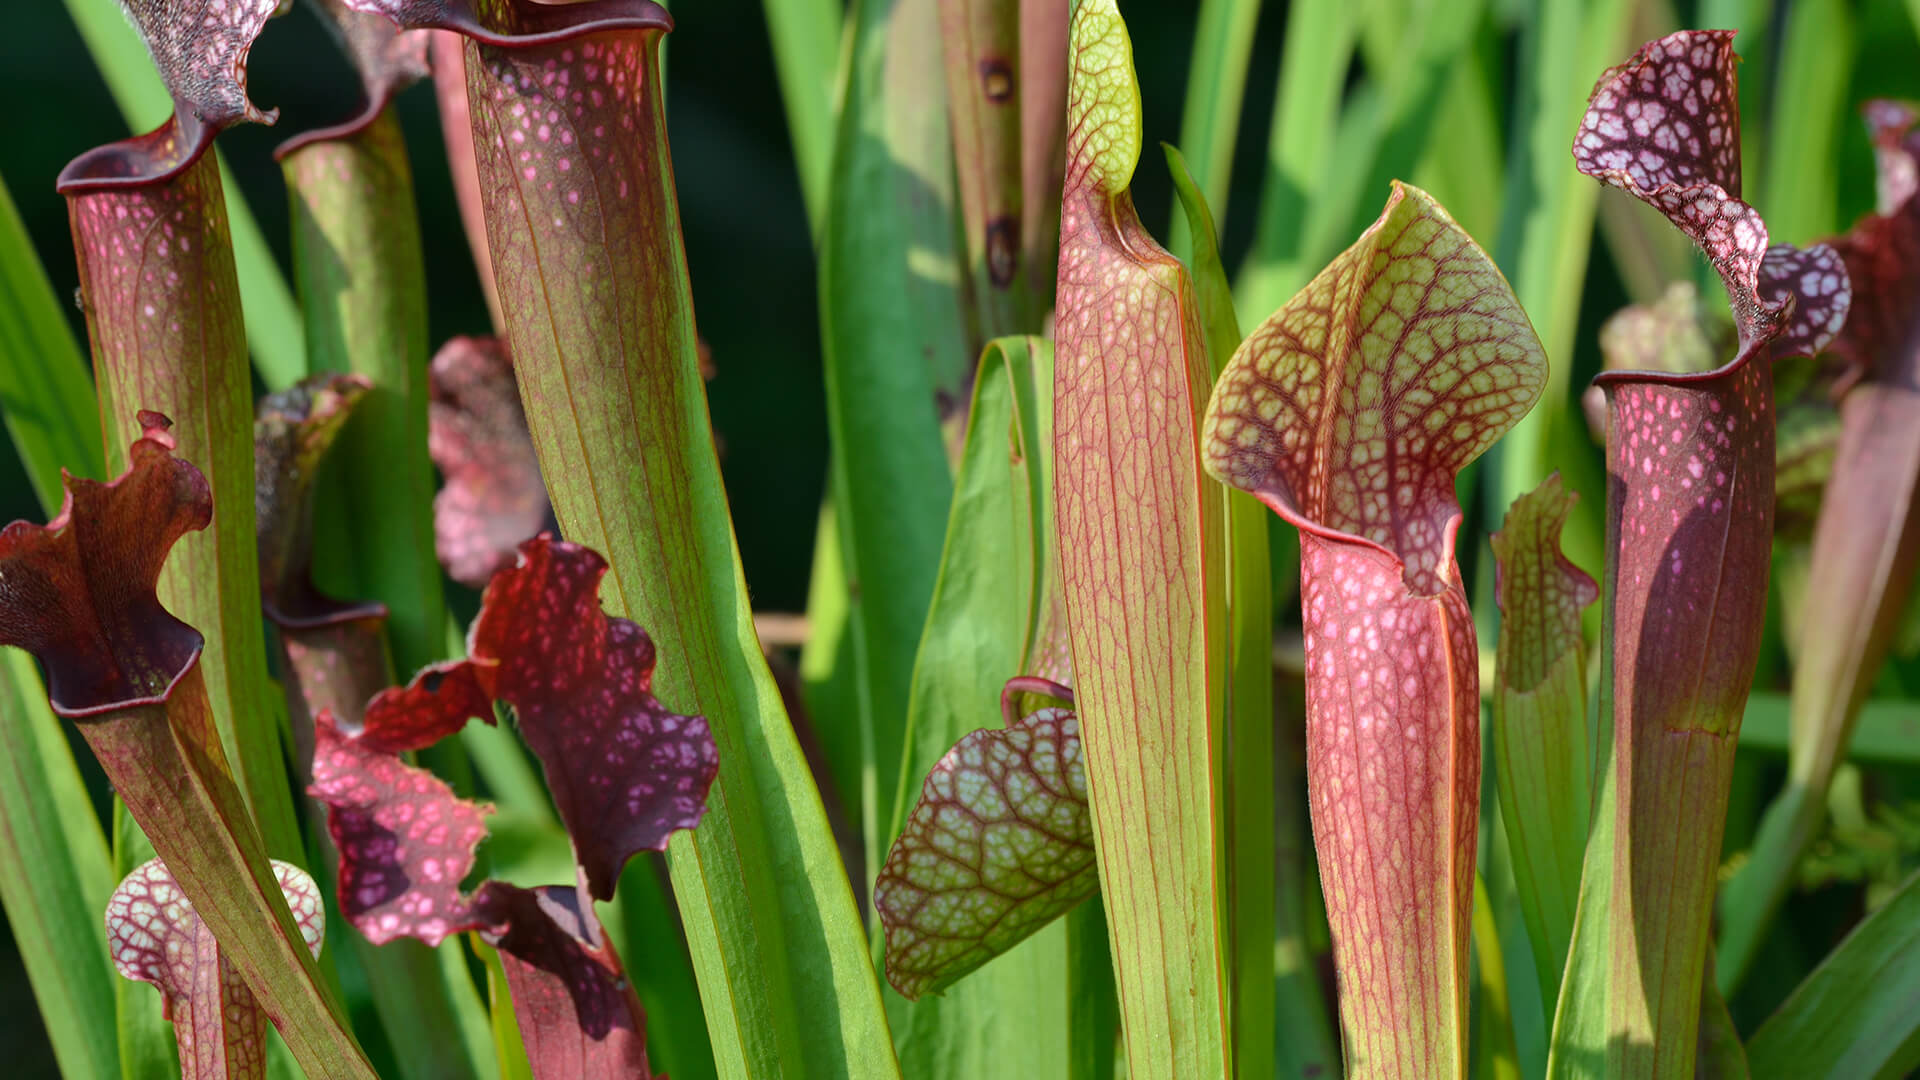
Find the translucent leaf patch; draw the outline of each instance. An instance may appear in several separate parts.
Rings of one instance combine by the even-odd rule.
[[[1043,708],[999,730],[981,730],[965,736],[936,764],[877,878],[873,901],[886,929],[887,979],[909,1000],[942,990],[1098,891],[1098,882],[1078,719],[1071,708]]]
[[[452,578],[471,587],[482,588],[495,572],[513,564],[517,547],[551,525],[552,514],[505,344],[497,339],[460,337],[450,340],[434,357],[430,367],[429,454],[446,479],[434,502],[436,550]]]

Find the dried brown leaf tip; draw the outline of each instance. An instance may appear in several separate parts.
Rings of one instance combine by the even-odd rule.
[[[171,421],[157,413],[143,412],[139,417],[146,433],[130,447],[128,471],[110,484],[66,476],[67,497],[60,514],[44,527],[17,521],[0,530],[0,643],[31,651],[46,668],[51,700],[60,715],[81,719],[165,699],[172,685],[195,664],[202,646],[202,635],[163,609],[155,592],[162,565],[179,537],[208,526],[212,512],[211,494],[204,476],[195,467],[172,456]]]
[[[434,503],[436,547],[442,563],[455,580],[474,588],[483,587],[496,572],[513,564],[517,546],[553,525],[553,517],[505,342],[495,338],[457,337],[446,343],[431,361],[430,372],[429,453],[446,480]]]
[[[166,1017],[174,1023],[182,1072],[186,1080],[264,1077],[267,1016],[163,862],[156,858],[133,870],[110,896],[105,918],[110,955],[122,977],[154,985],[162,994]],[[309,875],[293,865],[273,859],[272,869],[306,944],[317,958],[324,933],[324,916],[319,889]]]
[[[99,148],[73,161],[61,174],[59,184],[62,192],[97,187],[134,186],[166,179],[195,162],[221,130],[241,122],[274,123],[278,111],[260,111],[247,96],[247,57],[266,22],[277,13],[280,0],[122,0],[122,5],[146,43],[176,108],[173,117],[154,131]]]

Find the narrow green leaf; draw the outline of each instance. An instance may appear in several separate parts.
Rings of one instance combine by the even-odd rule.
[[[1477,873],[1474,880],[1473,928],[1477,981],[1474,1067],[1473,1080],[1520,1080],[1522,1074],[1516,1048],[1511,1009],[1507,991],[1507,972],[1501,949],[1499,933],[1485,882]]]
[[[497,951],[480,940],[478,934],[468,935],[473,949],[481,959],[486,971],[491,1027],[501,1080],[532,1080],[532,1070],[515,1015],[504,971]]]
[[[221,187],[226,193],[235,261],[242,271],[239,276],[247,339],[257,368],[269,389],[283,389],[308,371],[299,309],[267,242],[230,171],[221,163]],[[162,122],[175,105],[157,75],[144,44],[123,13],[117,0],[65,0],[66,7],[132,132],[146,132]]]
[[[840,104],[837,98],[837,81],[841,55],[843,20],[840,0],[766,0],[764,10],[787,122],[787,128],[812,233],[818,241],[824,230],[828,190],[834,153],[836,117]]]
[[[1276,1010],[1273,1035],[1276,1046],[1276,1076],[1293,1080],[1322,1077],[1334,1080],[1340,1075],[1342,1058],[1321,980],[1320,962],[1324,952],[1325,930],[1311,925],[1325,920],[1316,911],[1320,890],[1313,855],[1302,739],[1305,719],[1304,686],[1292,679],[1276,694],[1279,730],[1275,750],[1277,888],[1276,893],[1274,967],[1276,978]],[[1284,553],[1297,571],[1299,560],[1297,551]],[[1317,929],[1322,944],[1312,941]]]
[[[1306,280],[1309,268],[1299,260],[1309,209],[1321,191],[1342,111],[1343,93],[1357,40],[1360,6],[1345,0],[1300,0],[1289,5],[1277,95],[1267,147],[1267,165],[1253,248],[1240,271],[1237,287],[1239,317],[1245,324],[1256,324]]]
[[[1231,174],[1251,54],[1261,5],[1260,0],[1205,0],[1199,5],[1179,139],[1193,163],[1192,180],[1218,223],[1227,220]],[[1190,199],[1180,197],[1187,213],[1174,215],[1170,225],[1168,250],[1184,261],[1193,260],[1195,237]]]
[[[1274,1072],[1274,1045],[1269,1029],[1274,1010],[1275,868],[1274,700],[1272,675],[1273,607],[1267,512],[1253,497],[1228,492],[1222,504],[1228,640],[1228,669],[1225,702],[1226,773],[1225,800],[1226,890],[1231,951],[1232,1032],[1236,1073],[1264,1077]],[[1216,379],[1234,354],[1241,336],[1209,206],[1179,151],[1163,143],[1177,198],[1183,208],[1191,246],[1190,264],[1212,374]]]
[[[1914,875],[1883,906],[1860,923],[1749,1040],[1747,1053],[1755,1080],[1799,1080],[1810,1077],[1898,1079],[1920,1064],[1920,875]]]
[[[1128,191],[1141,151],[1141,105],[1130,40],[1113,0],[1082,0],[1071,23],[1067,161],[1057,302],[1055,428],[1055,524],[1095,827],[1096,851],[1112,940],[1129,1069],[1137,1076],[1231,1076],[1229,952],[1224,900],[1222,697],[1226,643],[1222,493],[1196,466],[1200,416],[1211,374],[1191,278],[1142,227]]]
[[[94,392],[87,365],[66,323],[62,307],[31,243],[4,181],[0,181],[0,413],[43,509],[50,516],[57,513],[63,494],[60,469],[97,480],[105,477]]]
[[[1911,765],[1920,762],[1920,703],[1896,700],[1870,700],[1861,707],[1852,736],[1846,747],[1846,758],[1865,764]],[[1749,696],[1739,735],[1741,750],[1757,750],[1770,753],[1787,753],[1791,742],[1791,701],[1787,694],[1756,692]]]
[[[70,1080],[114,1080],[121,1075],[113,980],[100,916],[114,880],[106,842],[64,735],[50,709],[32,659],[16,649],[0,655],[0,819],[0,897],[61,1073]]]
[[[1853,4],[1838,0],[1804,0],[1784,8],[1767,135],[1764,201],[1755,204],[1765,207],[1771,239],[1803,245],[1836,233],[1840,224],[1837,185],[1839,170],[1833,167],[1809,167],[1809,163],[1835,161],[1841,123],[1847,118],[1857,42]]]
[[[1544,1004],[1556,1001],[1574,925],[1591,800],[1582,610],[1598,598],[1598,585],[1561,555],[1560,534],[1578,496],[1563,488],[1556,473],[1513,506],[1491,544],[1498,566],[1498,596],[1502,612],[1491,713],[1494,763],[1503,819],[1513,856],[1515,879]]]
[[[851,597],[855,689],[864,758],[861,798],[869,888],[890,839],[916,647],[934,585],[952,484],[929,365],[913,358],[942,357],[942,366],[964,368],[966,340],[957,277],[947,276],[953,240],[947,139],[938,20],[934,0],[857,0],[846,102],[843,108],[821,253],[821,312],[837,532]]]
[[[1567,146],[1584,110],[1588,87],[1569,72],[1602,71],[1622,54],[1632,5],[1625,0],[1537,0],[1528,11],[1522,38],[1521,82],[1512,123],[1518,134],[1507,175],[1503,218],[1496,255],[1552,360],[1542,406],[1523,419],[1497,450],[1498,482],[1490,488],[1497,507],[1505,507],[1544,480],[1550,462],[1565,462],[1565,457],[1550,452],[1556,427],[1568,427],[1570,374],[1599,188],[1566,165]],[[1600,566],[1598,499],[1570,532],[1573,561],[1587,569]]]

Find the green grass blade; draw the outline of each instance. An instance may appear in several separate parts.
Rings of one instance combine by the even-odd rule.
[[[1786,7],[1772,97],[1763,198],[1754,204],[1765,212],[1770,238],[1776,243],[1807,244],[1838,232],[1837,168],[1826,163],[1835,161],[1841,122],[1853,122],[1849,94],[1857,43],[1852,4],[1837,0],[1804,0]]]
[[[1275,746],[1277,884],[1274,965],[1276,977],[1276,1075],[1284,1078],[1339,1077],[1342,1059],[1320,977],[1320,959],[1326,950],[1324,919],[1317,911],[1319,887],[1310,831],[1302,741],[1305,721],[1304,686],[1295,678],[1282,684],[1277,711],[1280,730]],[[1288,552],[1288,561],[1297,567],[1298,552]]]
[[[1193,181],[1211,209],[1217,226],[1227,221],[1229,187],[1249,63],[1261,5],[1260,0],[1203,0],[1198,13],[1179,142],[1189,156]],[[1170,224],[1168,250],[1184,261],[1194,254],[1194,234],[1187,214],[1175,213]]]
[[[1485,881],[1477,874],[1474,883],[1472,932],[1476,959],[1477,989],[1473,1080],[1521,1080],[1522,1074],[1515,1045],[1511,1007],[1507,991],[1507,973],[1502,955],[1499,932]]]
[[[1920,875],[1915,875],[1881,908],[1859,924],[1748,1041],[1748,1057],[1755,1080],[1818,1078],[1898,1078],[1920,1063]]]
[[[258,371],[269,390],[285,388],[306,374],[307,362],[299,308],[239,187],[223,162],[221,168],[235,257],[239,269],[247,339]],[[65,0],[66,7],[131,131],[144,132],[158,126],[173,109],[173,103],[160,80],[145,46],[115,0]]]
[[[1860,763],[1909,766],[1920,763],[1920,703],[1895,700],[1871,700],[1862,707],[1855,730],[1847,746],[1847,758]],[[1786,694],[1755,692],[1749,698],[1739,734],[1741,750],[1785,754],[1790,747],[1790,699]]]
[[[87,364],[68,326],[56,294],[36,254],[4,182],[0,180],[0,413],[41,505],[49,517],[57,513],[64,496],[59,474],[63,467],[79,476],[105,480],[97,407]]]
[[[62,729],[51,711],[31,656],[8,648],[0,658],[0,896],[61,1074],[69,1080],[116,1080],[122,1074],[115,1020],[115,974],[108,960],[103,919],[107,896],[115,885],[108,847]]]
[[[1311,269],[1300,256],[1309,209],[1322,189],[1340,118],[1345,84],[1359,30],[1358,6],[1346,0],[1301,0],[1289,6],[1277,97],[1267,148],[1267,165],[1253,248],[1240,272],[1235,291],[1240,322],[1256,325],[1306,281]]]
[[[1550,463],[1565,460],[1553,454],[1555,429],[1571,429],[1580,416],[1570,397],[1570,376],[1599,186],[1570,167],[1569,148],[1586,102],[1589,84],[1572,73],[1600,73],[1620,58],[1633,5],[1625,0],[1588,0],[1584,3],[1536,0],[1524,33],[1520,91],[1515,113],[1516,141],[1507,175],[1506,210],[1495,255],[1532,321],[1550,359],[1549,381],[1539,405],[1513,429],[1496,449],[1498,479],[1490,488],[1495,507],[1503,508],[1544,480]],[[1568,539],[1571,559],[1591,571],[1599,568],[1602,499],[1589,498],[1578,513]],[[1599,490],[1577,475],[1569,477],[1576,490]],[[1574,433],[1582,443],[1588,440],[1583,430]]]
[[[967,341],[956,274],[932,274],[920,260],[930,258],[952,266],[954,233],[942,61],[936,5],[928,0],[858,0],[846,100],[842,111],[821,261],[821,306],[829,428],[833,446],[833,500],[851,598],[857,705],[863,753],[861,802],[869,887],[891,837],[914,659],[937,573],[952,483],[928,366],[914,358],[946,355]]]
[[[1275,1004],[1275,830],[1273,648],[1273,604],[1268,533],[1270,512],[1251,496],[1228,491],[1223,500],[1228,634],[1225,807],[1226,886],[1231,946],[1232,1039],[1236,1073],[1246,1076],[1271,1076],[1275,1063],[1271,1030]],[[1211,375],[1217,378],[1241,342],[1240,332],[1208,202],[1178,149],[1163,145],[1192,246],[1189,263],[1206,338]]]
[[[764,10],[787,122],[787,129],[811,229],[817,240],[823,229],[834,147],[835,120],[839,104],[836,93],[840,62],[843,15],[840,0],[766,0]]]
[[[515,1015],[503,968],[496,951],[483,943],[474,934],[472,947],[481,958],[486,970],[492,1035],[497,1058],[500,1064],[498,1075],[501,1080],[533,1080],[531,1067]]]

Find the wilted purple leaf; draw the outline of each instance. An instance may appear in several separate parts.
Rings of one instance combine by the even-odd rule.
[[[544,764],[549,787],[595,898],[610,899],[621,867],[638,850],[662,850],[672,831],[696,827],[704,813],[706,795],[718,772],[718,754],[705,718],[668,712],[650,692],[656,650],[646,633],[631,621],[606,617],[598,602],[598,586],[607,569],[604,559],[585,547],[540,537],[521,546],[519,565],[498,574],[484,593],[482,609],[472,631],[472,658],[482,685],[515,708],[521,735]]]
[[[327,713],[316,720],[316,746],[310,795],[329,806],[328,828],[341,858],[338,892],[341,911],[375,945],[406,935],[436,945],[449,934],[475,929],[486,924],[460,886],[473,865],[474,850],[486,833],[485,820],[492,808],[457,798],[449,787],[427,771],[408,765],[392,751],[372,747],[341,733]]]
[[[939,992],[1099,891],[1078,719],[1071,708],[1049,707],[1009,721],[1003,729],[978,730],[962,738],[932,769],[875,883],[874,905],[886,929],[886,969],[889,981],[909,1000]],[[1002,698],[1010,710],[1017,694],[1033,692],[1032,680],[1012,680]],[[1070,692],[1058,687],[1047,694],[1071,699]]]
[[[496,338],[455,337],[434,356],[430,370],[429,454],[447,481],[434,502],[436,546],[443,563],[454,580],[475,588],[484,587],[494,573],[513,564],[517,547],[550,526],[552,515],[505,344]]]
[[[105,916],[110,956],[123,977],[153,985],[162,993],[164,1014],[174,1024],[182,1072],[186,1080],[240,1080],[264,1076],[267,1016],[163,862],[156,858],[134,869],[111,894]],[[273,871],[306,944],[317,958],[325,930],[320,891],[310,876],[290,863],[272,860]]]
[[[645,1050],[644,1014],[618,957],[590,914],[584,913],[576,889],[564,886],[527,889],[490,881],[480,903],[493,927],[482,936],[500,951],[516,1016],[530,1062],[539,1077],[625,1077],[642,1080],[652,1077]]]

